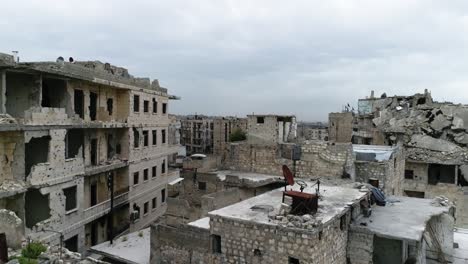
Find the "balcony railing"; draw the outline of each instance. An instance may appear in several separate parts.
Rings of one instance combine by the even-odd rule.
[[[86,209],[84,211],[85,218],[94,218],[96,219],[105,214],[110,210],[110,199],[93,206]],[[114,200],[114,207],[129,201],[129,195],[128,188],[126,188],[126,192],[125,192],[121,194],[115,195]],[[118,191],[123,192],[124,188]]]

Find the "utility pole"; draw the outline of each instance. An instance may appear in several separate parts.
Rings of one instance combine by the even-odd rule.
[[[113,172],[109,172],[108,175],[108,189],[110,193],[110,210],[108,214],[108,237],[110,241],[110,244],[113,244],[113,223],[112,225],[113,219],[113,212],[114,192],[114,174]]]

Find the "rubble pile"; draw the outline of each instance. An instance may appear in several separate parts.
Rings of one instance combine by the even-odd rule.
[[[449,207],[454,206],[454,205],[447,197],[443,196],[436,196],[431,203],[432,205],[440,207],[440,206]]]
[[[101,261],[90,257],[83,259],[80,253],[73,252],[63,247],[62,249],[62,253],[60,256],[60,247],[56,246],[49,246],[46,252],[42,253],[38,258],[36,263],[45,264],[90,264],[108,264],[108,262]],[[17,258],[21,257],[21,249],[17,250],[14,250],[10,248],[8,250],[8,254],[11,260],[6,264],[18,264],[21,262]]]
[[[416,160],[427,160],[441,163],[452,161],[463,163],[468,161],[468,106],[464,105],[457,105],[450,103],[445,103],[433,102],[430,94],[407,97],[393,97],[379,100],[379,111],[372,123],[384,133],[390,141],[394,141],[398,138],[403,139],[404,143],[407,148],[407,157]]]
[[[286,204],[282,204],[278,214],[269,215],[270,220],[283,227],[293,228],[308,229],[313,229],[318,227],[322,225],[322,220],[313,216],[309,214],[299,215],[295,215],[289,214],[290,210],[290,206]]]

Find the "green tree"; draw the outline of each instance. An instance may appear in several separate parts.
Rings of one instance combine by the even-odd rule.
[[[229,138],[230,142],[234,142],[246,140],[246,133],[240,129],[236,129],[236,130],[232,132]]]

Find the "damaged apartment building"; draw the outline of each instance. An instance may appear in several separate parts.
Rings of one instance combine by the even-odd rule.
[[[212,117],[200,115],[190,115],[186,116],[178,116],[181,123],[181,142],[186,148],[188,154],[211,154],[220,155],[225,151],[227,144],[230,140],[231,134],[238,130],[245,132],[247,129],[247,121],[245,118],[229,117]]]
[[[87,248],[127,232],[141,229],[148,226],[166,211],[167,183],[178,177],[178,171],[168,170],[168,157],[177,152],[176,140],[169,138],[169,99],[178,99],[168,94],[167,89],[160,87],[158,81],[132,77],[126,69],[97,61],[84,61],[66,62],[60,57],[54,62],[20,62],[7,54],[0,54],[0,208],[0,233],[5,233],[9,247],[17,247],[26,239],[40,240],[44,242],[58,244],[62,233],[67,248],[73,251],[84,252]]]
[[[347,112],[330,114],[330,140],[334,142],[352,142],[361,144],[388,145],[400,146],[404,148],[405,158],[405,164],[404,177],[401,184],[404,194],[411,197],[428,198],[433,198],[440,195],[446,196],[456,203],[456,225],[462,227],[468,227],[468,106],[446,102],[435,102],[427,90],[423,93],[410,96],[393,96],[389,97],[384,94],[380,97],[375,97],[373,91],[370,97],[358,100],[358,113]]]

